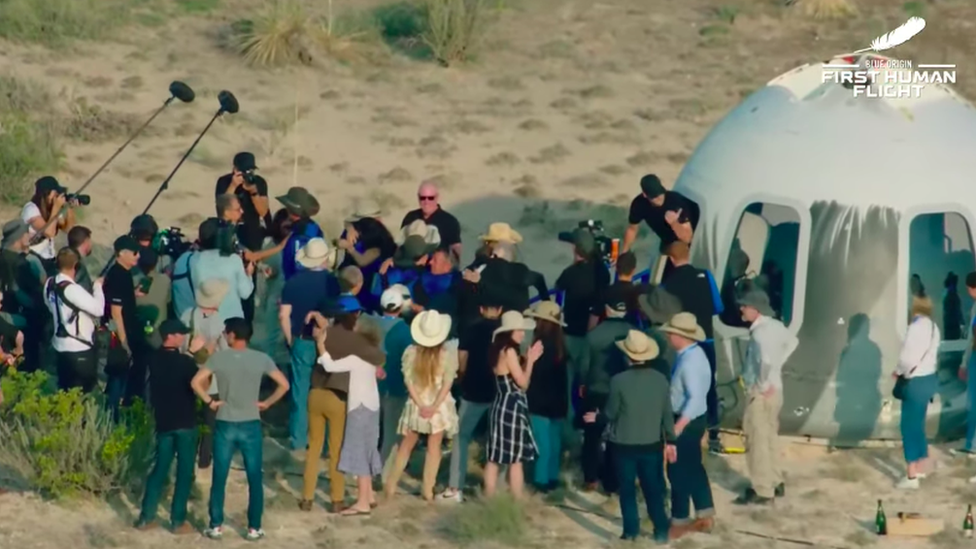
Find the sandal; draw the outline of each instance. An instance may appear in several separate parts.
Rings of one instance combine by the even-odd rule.
[[[370,516],[372,511],[358,509],[354,507],[349,507],[339,513],[339,516],[349,517],[354,516]]]

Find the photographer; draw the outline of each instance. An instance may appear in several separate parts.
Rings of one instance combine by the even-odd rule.
[[[59,273],[48,280],[45,290],[47,304],[55,323],[54,335],[51,344],[56,354],[58,386],[62,391],[78,387],[84,393],[90,393],[97,385],[98,364],[93,339],[96,326],[106,308],[101,278],[93,283],[94,292],[90,293],[74,280],[82,258],[70,246],[59,250],[56,260]]]
[[[75,217],[72,207],[80,203],[81,196],[73,198],[67,194],[67,189],[61,185],[53,176],[43,176],[35,182],[35,192],[30,201],[22,207],[21,218],[30,228],[30,234],[32,238],[32,245],[29,251],[42,260],[46,273],[50,276],[55,270],[54,260],[55,250],[54,239],[60,231],[68,230],[74,225]],[[42,230],[42,235],[35,237],[36,233]],[[57,218],[57,222],[48,223]]]
[[[603,295],[610,284],[610,276],[599,255],[594,235],[586,228],[578,228],[572,235],[574,262],[562,272],[555,284],[557,290],[564,292],[563,312],[566,325],[564,332],[570,368],[573,368],[571,379],[580,372],[581,355],[586,349],[585,337],[590,329],[590,320],[591,310],[598,310],[602,313],[604,308]]]
[[[266,232],[265,228],[271,228],[272,220],[270,213],[267,181],[253,172],[257,169],[254,154],[247,152],[242,152],[235,155],[231,172],[219,178],[216,184],[215,193],[218,205],[217,217],[224,219],[220,204],[220,196],[232,196],[237,198],[239,209],[235,223],[239,222],[238,237],[244,248],[251,251],[261,251]]]

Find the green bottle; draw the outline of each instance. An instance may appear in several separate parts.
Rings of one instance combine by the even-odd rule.
[[[886,517],[883,508],[881,500],[878,500],[878,504],[876,517],[875,521],[876,527],[876,531],[877,535],[887,535],[887,528]]]
[[[972,511],[972,505],[970,504],[967,509],[967,513],[964,520],[963,527],[963,533],[966,538],[972,538],[974,534],[974,521]]]

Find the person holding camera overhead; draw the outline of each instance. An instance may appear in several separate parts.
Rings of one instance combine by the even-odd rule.
[[[68,230],[75,224],[75,216],[71,206],[80,204],[84,197],[80,195],[73,197],[67,194],[67,190],[52,176],[43,176],[35,182],[35,192],[32,198],[21,210],[21,218],[30,228],[29,232],[32,238],[30,252],[43,261],[47,276],[55,271],[54,261],[56,252],[54,239],[60,231]],[[59,220],[48,225],[54,218]],[[36,236],[42,230],[42,235]]]
[[[215,196],[228,195],[236,196],[240,204],[240,224],[238,228],[238,236],[241,243],[246,249],[253,251],[261,250],[267,228],[271,227],[272,222],[269,203],[267,182],[264,178],[254,173],[257,169],[254,155],[249,152],[239,152],[233,159],[232,172],[221,176],[216,182]],[[216,215],[222,216],[219,210]]]

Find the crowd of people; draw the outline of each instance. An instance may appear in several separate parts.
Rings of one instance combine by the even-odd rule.
[[[636,489],[638,481],[659,543],[712,529],[716,513],[702,446],[721,454],[713,324],[716,314],[751,330],[741,378],[748,398],[744,420],[751,485],[735,503],[764,506],[785,495],[777,442],[783,383],[781,370],[798,342],[777,316],[761,283],[718,286],[711,272],[690,264],[690,250],[699,218],[699,206],[648,174],[631,206],[620,253],[608,264],[592,232],[582,228],[572,234],[573,259],[553,284],[562,301],[554,300],[544,277],[519,260],[520,234],[506,223],[492,223],[480,237],[474,261],[463,269],[460,221],[441,207],[437,185],[424,181],[417,193],[418,206],[391,232],[378,208],[361,203],[336,240],[329,240],[315,220],[320,204],[308,190],[296,186],[274,199],[282,208],[272,213],[268,183],[258,175],[253,154],[241,152],[215,186],[215,215],[200,224],[196,240],[186,250],[160,245],[162,232],[150,215],[139,216],[114,243],[114,256],[103,275],[91,276],[83,259],[92,252],[92,231],[75,223],[74,204],[54,177],[41,178],[21,217],[2,226],[0,344],[5,362],[27,371],[52,369],[61,389],[103,393],[113,413],[141,398],[150,404],[156,421],[156,462],[147,481],[138,529],[151,529],[173,459],[177,462],[171,514],[173,532],[190,533],[185,512],[196,469],[213,468],[207,537],[220,538],[224,531],[224,493],[233,456],[240,451],[249,487],[247,539],[263,538],[262,412],[284,399],[288,408],[288,445],[306,460],[300,510],[312,511],[322,455],[328,455],[330,510],[342,516],[368,515],[376,505],[395,497],[410,457],[419,446],[425,451],[420,496],[427,501],[462,502],[471,489],[466,478],[474,440],[485,464],[483,495],[494,496],[503,467],[513,496],[554,490],[564,481],[565,454],[581,430],[582,488],[619,496],[625,540],[641,535]],[[914,356],[939,334],[919,304],[899,371],[906,379],[905,406],[917,412],[903,414],[908,470],[905,487],[917,486],[925,456],[923,422],[933,355]],[[658,235],[666,262],[660,285],[637,283],[637,258],[631,250],[642,222]],[[444,448],[450,448],[448,484],[436,490]],[[356,500],[347,506],[346,474],[356,479]],[[53,241],[65,232],[68,245],[58,250]],[[374,479],[381,480],[383,499],[374,492]],[[255,340],[255,323],[263,327],[263,340]],[[261,390],[267,377],[274,391]]]

